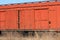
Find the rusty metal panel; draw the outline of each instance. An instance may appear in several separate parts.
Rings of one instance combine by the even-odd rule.
[[[41,20],[48,20],[48,9],[42,9],[44,10],[40,10],[40,11],[41,15],[40,13]]]
[[[60,30],[60,6],[57,6],[57,11],[56,9],[57,13],[57,28],[56,26],[57,30]]]
[[[6,24],[6,11],[0,11],[0,30],[4,30],[7,29]]]
[[[32,29],[33,31],[34,27],[34,11],[32,10],[21,10],[20,13],[20,29],[23,30],[31,30]]]
[[[49,10],[49,22],[50,30],[56,30],[57,28],[57,15],[56,6],[51,6]]]
[[[35,29],[38,29],[36,30],[40,29],[42,29],[40,30],[44,29],[42,30],[49,29],[48,20],[48,9],[42,8],[44,9],[39,9],[35,10]]]
[[[49,25],[48,21],[41,21],[40,25],[41,23],[41,25],[40,29],[43,30],[49,30]]]
[[[42,21],[42,20],[46,21],[44,20],[48,20],[48,9],[44,8],[40,9],[35,10],[35,12],[36,18],[34,19],[38,20]]]
[[[6,29],[18,29],[18,11],[16,10],[7,10],[6,17],[6,25],[8,28]]]

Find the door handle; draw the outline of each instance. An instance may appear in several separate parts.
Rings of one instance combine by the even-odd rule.
[[[49,24],[51,24],[51,21],[49,21]]]

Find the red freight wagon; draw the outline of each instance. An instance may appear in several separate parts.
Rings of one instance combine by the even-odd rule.
[[[17,4],[3,5],[0,6],[0,30],[14,30],[27,31],[42,31],[43,29],[43,31],[47,30],[48,31],[52,30],[56,31],[60,31],[60,2],[41,2],[43,3],[39,2],[34,2],[36,3],[31,3]]]
[[[60,2],[47,2],[43,3],[35,3],[21,4],[20,7],[20,30],[48,30],[48,31],[52,30],[56,31],[60,31],[60,11],[59,13],[60,9]]]

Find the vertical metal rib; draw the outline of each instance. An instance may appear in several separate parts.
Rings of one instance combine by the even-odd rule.
[[[20,29],[20,10],[18,10],[18,29]]]

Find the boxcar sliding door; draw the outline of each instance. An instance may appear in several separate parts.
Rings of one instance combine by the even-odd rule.
[[[35,29],[38,30],[48,30],[49,28],[49,19],[48,8],[43,8],[39,9],[35,9]]]
[[[28,9],[24,9],[26,10],[20,10],[20,30],[33,30],[34,28],[34,10]]]

